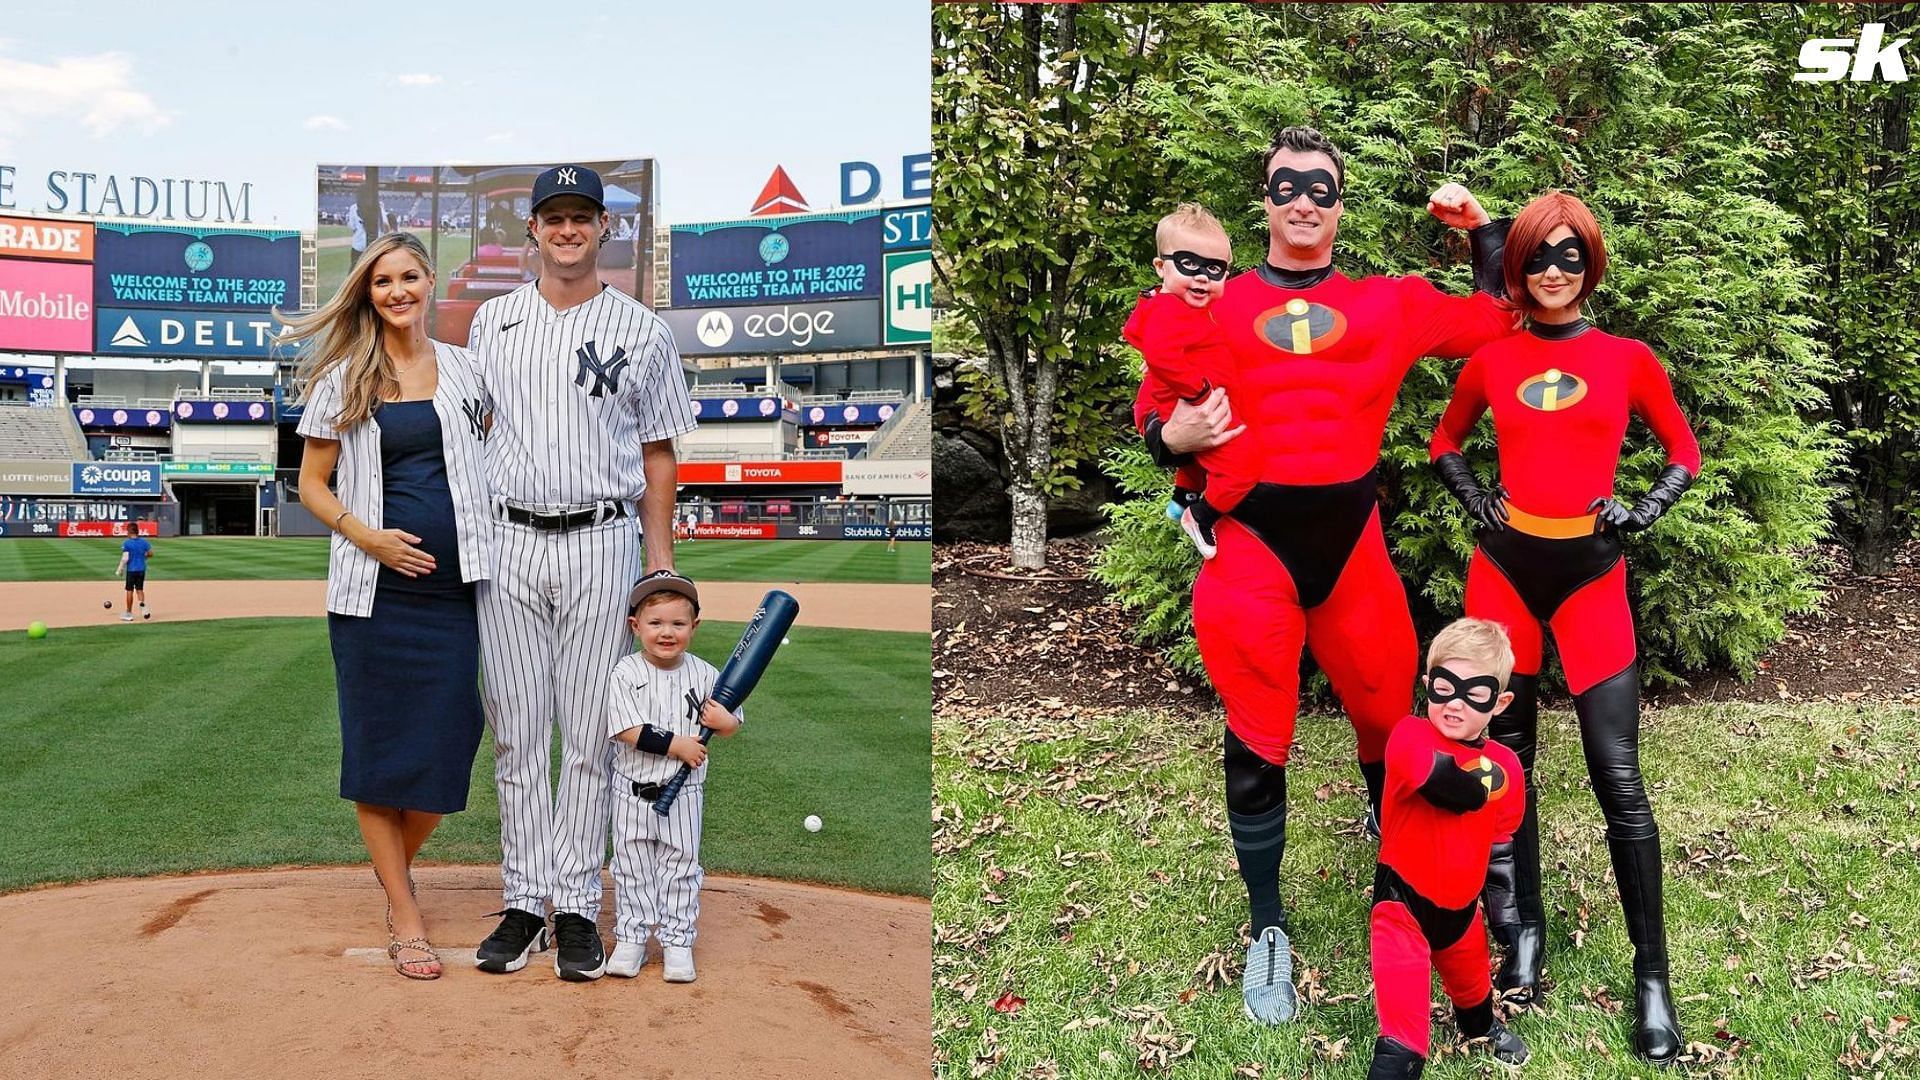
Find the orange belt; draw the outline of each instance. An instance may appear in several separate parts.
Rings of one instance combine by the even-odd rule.
[[[1508,502],[1504,504],[1508,516],[1507,525],[1520,532],[1542,538],[1569,539],[1586,537],[1594,534],[1598,515],[1594,513],[1573,517],[1544,517],[1529,513]]]

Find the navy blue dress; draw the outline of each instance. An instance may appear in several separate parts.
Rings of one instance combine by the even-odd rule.
[[[381,565],[371,615],[359,617],[328,613],[329,630],[336,671],[342,738],[341,797],[361,803],[442,814],[463,811],[484,720],[478,692],[479,642],[474,586],[462,582],[452,497],[447,479],[439,421],[430,400],[382,403],[377,412],[383,477],[383,527],[408,531],[437,562],[434,572],[412,579]]]

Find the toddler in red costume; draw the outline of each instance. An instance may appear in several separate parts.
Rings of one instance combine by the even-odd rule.
[[[1369,1079],[1419,1077],[1429,1055],[1430,973],[1436,967],[1463,1036],[1484,1042],[1499,1061],[1516,1066],[1528,1059],[1528,1047],[1495,1017],[1488,963],[1488,941],[1479,903],[1493,845],[1508,841],[1525,811],[1522,771],[1514,752],[1485,736],[1492,717],[1511,703],[1514,695],[1505,688],[1515,660],[1507,635],[1497,623],[1463,618],[1440,631],[1429,648],[1424,684],[1429,698],[1425,716],[1409,715],[1396,726],[1387,744],[1381,844],[1371,915],[1371,949],[1379,1027]]]
[[[1160,220],[1156,228],[1156,256],[1152,262],[1162,286],[1142,295],[1122,334],[1143,355],[1147,370],[1146,385],[1154,387],[1154,403],[1169,413],[1180,400],[1199,404],[1216,388],[1233,390],[1233,357],[1209,307],[1222,295],[1231,263],[1231,242],[1217,218],[1198,204],[1184,203]],[[1211,559],[1217,551],[1213,527],[1220,517],[1231,512],[1256,482],[1261,450],[1256,432],[1195,455],[1195,460],[1178,468],[1169,515],[1174,515],[1203,557]]]

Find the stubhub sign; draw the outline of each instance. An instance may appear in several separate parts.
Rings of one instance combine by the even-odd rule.
[[[195,358],[269,358],[277,330],[276,320],[268,313],[229,313],[164,309],[100,308],[95,321],[95,352],[101,355],[165,356]]]

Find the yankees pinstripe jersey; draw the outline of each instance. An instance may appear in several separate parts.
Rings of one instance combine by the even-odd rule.
[[[675,438],[696,426],[678,352],[664,321],[638,301],[614,288],[605,288],[592,299],[563,311],[554,310],[533,282],[480,305],[473,322],[471,346],[480,359],[483,393],[495,419],[486,449],[487,475],[496,495],[530,504],[579,504],[603,500],[638,500],[646,488],[642,444]]]
[[[495,568],[494,531],[489,515],[490,497],[483,462],[482,395],[472,352],[434,340],[439,379],[431,402],[440,425],[447,477],[454,509],[459,559],[464,582],[491,579]],[[306,437],[338,441],[342,445],[336,471],[336,493],[345,507],[370,529],[384,528],[380,430],[374,418],[343,430],[334,426],[343,402],[344,364],[310,387],[297,432]],[[335,531],[331,541],[326,609],[337,614],[365,617],[372,613],[379,562]]]
[[[656,667],[637,651],[622,658],[614,667],[609,686],[608,737],[643,724],[678,735],[699,736],[699,717],[705,701],[710,697],[718,672],[710,663],[687,651],[677,667],[668,671]],[[663,755],[644,752],[617,742],[613,769],[626,779],[644,784],[664,782],[675,776],[682,763]],[[708,767],[704,763],[689,776],[688,785],[702,784]],[[744,723],[744,713],[736,709],[735,714]]]

